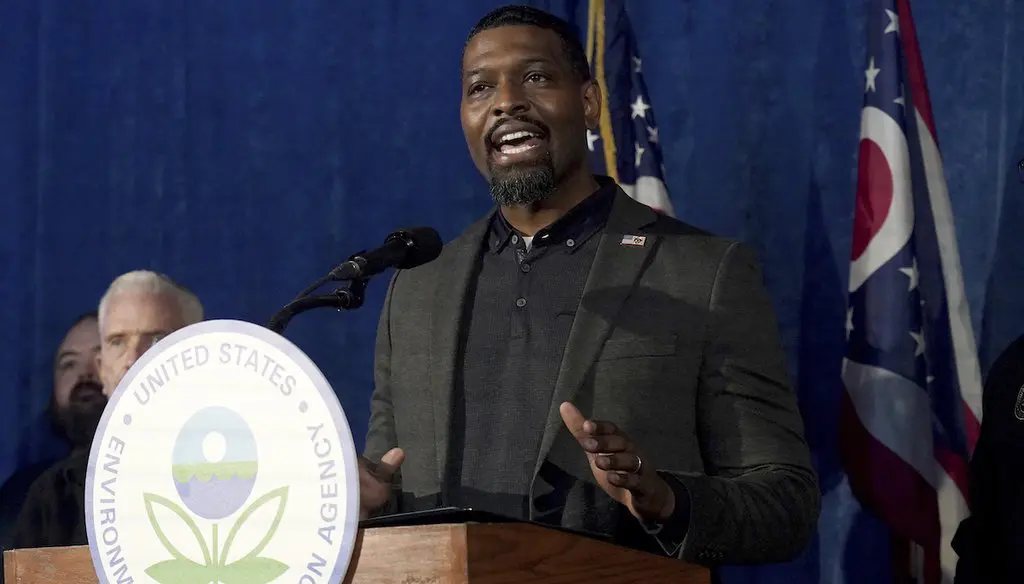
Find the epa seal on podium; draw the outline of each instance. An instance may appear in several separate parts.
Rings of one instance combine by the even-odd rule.
[[[92,444],[85,491],[85,512],[90,552],[100,584],[155,582],[162,584],[216,583],[261,584],[273,582],[337,584],[345,576],[355,543],[359,512],[358,469],[352,433],[334,392],[318,368],[293,343],[263,327],[241,321],[213,320],[183,328],[157,343],[131,368],[109,401]]]

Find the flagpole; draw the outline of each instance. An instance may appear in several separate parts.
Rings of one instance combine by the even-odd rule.
[[[604,0],[590,0],[588,14],[588,55],[594,68],[596,80],[600,89],[601,97],[601,110],[599,123],[601,139],[605,160],[606,172],[614,181],[619,182],[619,177],[615,141],[611,118],[605,67],[605,57],[606,43],[605,30],[606,14]]]

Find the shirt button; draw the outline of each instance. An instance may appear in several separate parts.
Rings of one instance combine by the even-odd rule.
[[[520,308],[522,308],[526,306],[527,302],[528,301],[524,298],[518,298],[516,301],[516,306]]]
[[[527,263],[523,263],[521,266],[521,270],[525,273],[529,272],[532,268],[531,264]]]
[[[575,243],[574,239],[569,239],[565,242],[568,247],[572,247],[576,244]]]

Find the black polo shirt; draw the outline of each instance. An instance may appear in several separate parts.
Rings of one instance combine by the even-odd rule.
[[[449,504],[476,508],[523,519],[529,518],[529,495],[533,472],[562,357],[575,316],[617,188],[611,181],[531,239],[515,231],[500,212],[495,212],[476,267],[476,273],[468,293],[454,397],[447,487]]]

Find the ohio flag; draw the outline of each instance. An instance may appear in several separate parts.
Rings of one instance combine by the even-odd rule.
[[[981,377],[962,277],[956,237],[924,72],[908,0],[872,0],[868,20],[868,51],[863,82],[864,93],[846,329],[848,338],[843,370],[845,392],[841,415],[841,451],[853,492],[863,506],[887,524],[894,538],[908,550],[895,558],[910,580],[923,584],[952,582],[957,559],[950,543],[960,521],[968,515],[967,464],[977,439],[981,418]]]

